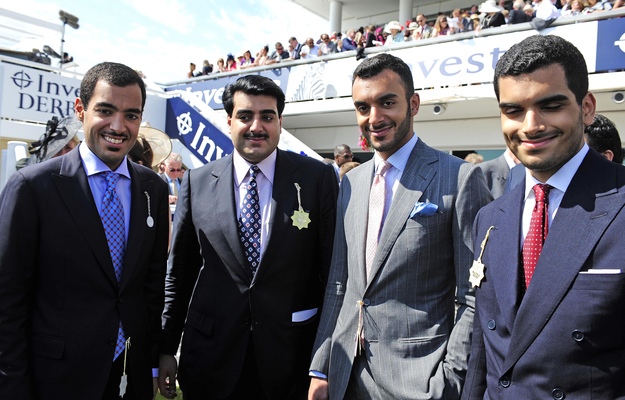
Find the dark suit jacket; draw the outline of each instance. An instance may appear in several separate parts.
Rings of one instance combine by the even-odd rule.
[[[335,217],[337,187],[332,168],[318,161],[295,154],[278,150],[272,194],[271,230],[259,268],[253,279],[239,237],[234,191],[232,155],[185,173],[175,217],[174,231],[166,284],[166,303],[163,320],[164,328],[163,353],[175,354],[184,328],[178,377],[184,393],[193,393],[202,398],[223,398],[233,390],[241,371],[250,335],[253,339],[257,364],[266,397],[274,399],[292,398],[294,394],[305,395],[308,388],[308,365],[319,318],[324,288],[330,263]],[[309,213],[311,224],[301,230],[293,225],[291,217],[298,206],[296,183],[300,184],[302,207]],[[303,322],[292,322],[293,312],[320,308],[315,316]]]
[[[476,316],[471,355],[463,399],[620,399],[625,398],[625,275],[624,271],[625,249],[622,238],[625,225],[625,167],[610,162],[591,149],[570,183],[551,226],[529,288],[523,297],[520,288],[520,227],[525,184],[521,185],[482,209],[477,216],[475,226],[475,255],[480,255],[480,245],[489,227],[493,225],[483,256],[486,277],[476,291]],[[620,274],[600,274],[607,269],[618,269]]]
[[[503,154],[495,159],[478,164],[478,166],[482,171],[486,180],[487,185],[493,196],[493,198],[497,198],[504,194],[506,186],[506,182],[510,173],[510,169]]]
[[[111,368],[120,317],[131,344],[128,353],[128,375],[135,381],[137,398],[147,399],[152,397],[151,368],[157,364],[156,336],[159,331],[159,315],[162,309],[168,232],[167,188],[154,172],[130,162],[131,192],[130,227],[121,284],[117,284],[105,234],[77,149],[64,156],[19,171],[10,178],[0,198],[0,225],[3,233],[0,238],[0,369],[0,399],[86,399],[100,400]],[[146,193],[150,194],[150,211],[155,223],[152,228],[147,227],[148,201]]]

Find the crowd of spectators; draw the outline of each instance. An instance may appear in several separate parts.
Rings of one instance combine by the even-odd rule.
[[[377,46],[391,46],[395,44],[473,31],[477,33],[482,30],[507,25],[534,21],[536,29],[542,29],[555,19],[605,11],[623,7],[625,0],[487,0],[478,5],[472,5],[466,9],[455,9],[449,13],[440,12],[435,16],[418,15],[411,21],[406,21],[404,25],[397,21],[391,21],[382,26],[371,25],[354,29],[350,29],[345,32],[323,33],[316,39],[308,36],[302,44],[293,36],[288,41],[288,48],[284,47],[281,42],[276,42],[274,49],[270,54],[269,45],[265,45],[252,56],[252,52],[248,50],[239,53],[237,57],[228,53],[225,63],[223,58],[218,58],[216,68],[205,59],[202,71],[196,71],[195,63],[190,63],[190,70],[187,74],[188,78],[283,62],[288,60],[309,59],[336,53],[355,50],[358,58],[364,57],[363,52],[365,48]]]

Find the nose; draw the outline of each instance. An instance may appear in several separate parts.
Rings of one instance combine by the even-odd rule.
[[[369,113],[369,124],[373,126],[380,125],[378,124],[384,120],[384,116],[382,111],[377,109],[378,108],[374,106],[370,108]]]
[[[118,133],[120,133],[124,131],[124,114],[118,112],[111,116],[110,123],[110,129]]]
[[[256,118],[253,118],[253,119],[250,126],[250,132],[254,133],[258,133],[262,132],[262,121],[260,117]]]
[[[543,123],[541,117],[539,113],[533,110],[526,110],[525,117],[523,123],[523,132],[528,135],[534,135],[545,130],[545,127]]]

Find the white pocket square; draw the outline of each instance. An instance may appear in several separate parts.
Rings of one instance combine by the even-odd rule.
[[[417,202],[414,206],[410,214],[409,218],[413,218],[415,216],[423,216],[425,217],[434,215],[438,211],[438,207],[436,204],[427,202]]]

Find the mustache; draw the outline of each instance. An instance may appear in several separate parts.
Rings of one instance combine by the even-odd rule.
[[[248,132],[243,135],[243,137],[247,139],[254,138],[261,138],[268,139],[269,137],[269,135],[265,133],[258,133]]]
[[[393,127],[396,125],[392,123],[383,123],[378,125],[368,126],[367,129],[369,131],[374,131],[381,130],[387,128]]]

